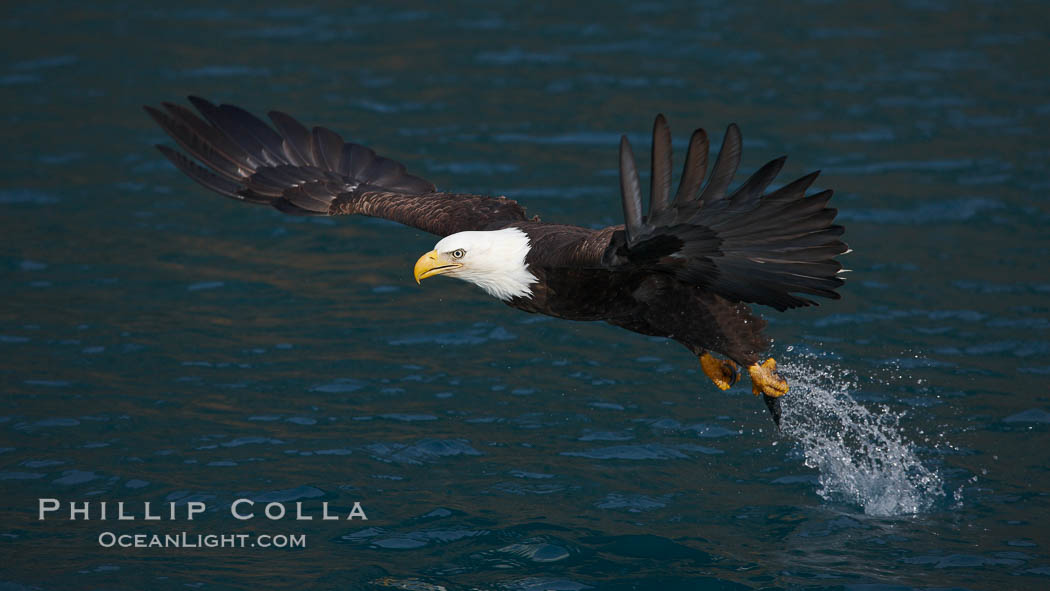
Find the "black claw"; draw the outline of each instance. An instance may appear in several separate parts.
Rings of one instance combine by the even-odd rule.
[[[740,378],[740,373],[736,369],[732,369],[729,373],[730,375],[727,381],[730,387],[734,386]]]
[[[767,395],[763,395],[764,401],[771,414],[773,420],[777,428],[780,429],[781,413],[781,397],[775,397]]]

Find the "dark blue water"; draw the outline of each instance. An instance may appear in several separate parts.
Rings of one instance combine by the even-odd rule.
[[[553,13],[529,4],[472,4],[447,12],[426,4],[370,8],[223,3],[184,8],[40,3],[4,7],[0,80],[3,125],[0,343],[3,407],[0,418],[0,589],[362,588],[425,589],[1032,589],[1050,586],[1050,305],[1048,171],[1050,12],[1043,3],[913,2],[886,4],[816,2],[786,5],[628,3]],[[210,195],[175,171],[151,146],[166,139],[139,108],[191,93],[261,111],[278,107],[376,148],[445,189],[511,195],[548,220],[599,226],[619,222],[616,141],[625,132],[644,155],[654,114],[667,114],[680,149],[693,126],[705,126],[716,139],[735,120],[745,135],[744,173],[781,154],[790,154],[783,181],[821,168],[820,188],[835,188],[854,269],[841,301],[769,317],[777,356],[793,383],[780,435],[745,386],[719,393],[679,345],[597,325],[521,315],[462,282],[434,279],[416,287],[410,268],[434,237],[371,219],[298,219]],[[114,534],[306,534],[307,548],[103,548],[98,537]],[[128,504],[137,521],[36,519],[39,498]],[[232,518],[228,505],[237,498],[304,506],[313,521]],[[194,520],[142,521],[145,501],[183,511],[195,500],[208,508]],[[357,501],[369,520],[321,521],[322,502],[344,517]]]

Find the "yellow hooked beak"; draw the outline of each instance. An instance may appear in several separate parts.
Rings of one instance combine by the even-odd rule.
[[[446,273],[462,266],[462,264],[453,262],[435,250],[432,250],[419,258],[414,267],[414,276],[418,284],[422,279],[437,275]]]

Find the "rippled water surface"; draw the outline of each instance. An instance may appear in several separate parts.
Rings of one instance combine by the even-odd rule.
[[[375,7],[242,3],[153,8],[132,4],[34,3],[4,8],[0,77],[3,123],[0,343],[3,407],[0,416],[0,589],[360,588],[392,589],[1036,589],[1050,586],[1050,348],[1048,244],[1049,11],[1044,4],[915,1],[886,4],[629,3],[551,13],[531,4],[465,5],[448,13],[428,4]],[[522,315],[461,282],[438,279],[415,285],[411,265],[436,239],[377,219],[298,219],[216,197],[179,175],[151,146],[167,140],[139,108],[192,93],[262,111],[277,107],[373,147],[447,189],[509,195],[549,221],[598,226],[619,222],[615,142],[626,132],[644,162],[653,114],[667,114],[680,151],[692,126],[706,126],[716,140],[733,120],[745,134],[744,173],[781,154],[790,154],[782,182],[819,168],[848,229],[850,279],[840,301],[769,317],[776,355],[793,384],[779,434],[745,385],[719,393],[679,345],[597,325]],[[307,548],[101,548],[97,536],[102,533],[307,534]],[[137,521],[37,519],[38,498],[127,504]],[[237,498],[302,506],[314,520],[233,519],[228,507]],[[177,520],[142,521],[142,502],[178,510]],[[369,520],[321,520],[322,502],[343,517],[360,501]],[[183,513],[192,501],[208,510],[189,522]]]

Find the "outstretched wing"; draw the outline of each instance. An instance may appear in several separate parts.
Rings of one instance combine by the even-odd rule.
[[[156,147],[185,174],[208,189],[238,200],[272,206],[286,213],[301,215],[365,215],[385,218],[443,236],[461,231],[490,229],[525,220],[524,209],[513,200],[477,195],[439,193],[430,182],[407,173],[402,164],[375,154],[370,148],[346,142],[333,131],[317,126],[310,131],[292,117],[276,110],[268,113],[274,128],[243,109],[230,105],[217,106],[199,97],[188,97],[201,116],[181,104],[163,103],[163,110],[147,106],[145,110],[190,156],[162,145]]]
[[[840,239],[844,227],[832,224],[838,210],[826,207],[833,191],[828,190],[806,197],[806,192],[819,173],[811,173],[768,194],[763,194],[784,165],[785,157],[768,162],[731,194],[728,189],[740,163],[741,137],[737,125],[730,125],[706,185],[701,189],[707,167],[709,145],[706,133],[700,128],[692,135],[678,192],[671,198],[671,137],[665,118],[659,114],[654,123],[650,207],[647,216],[642,216],[642,197],[635,162],[628,140],[623,136],[620,148],[620,178],[625,221],[624,229],[613,233],[601,256],[603,265],[614,268],[641,267],[669,272],[686,282],[704,287],[729,299],[772,306],[779,310],[817,304],[813,301],[793,294],[808,294],[838,299],[835,289],[845,283],[839,275],[843,266],[833,258],[849,249]]]

